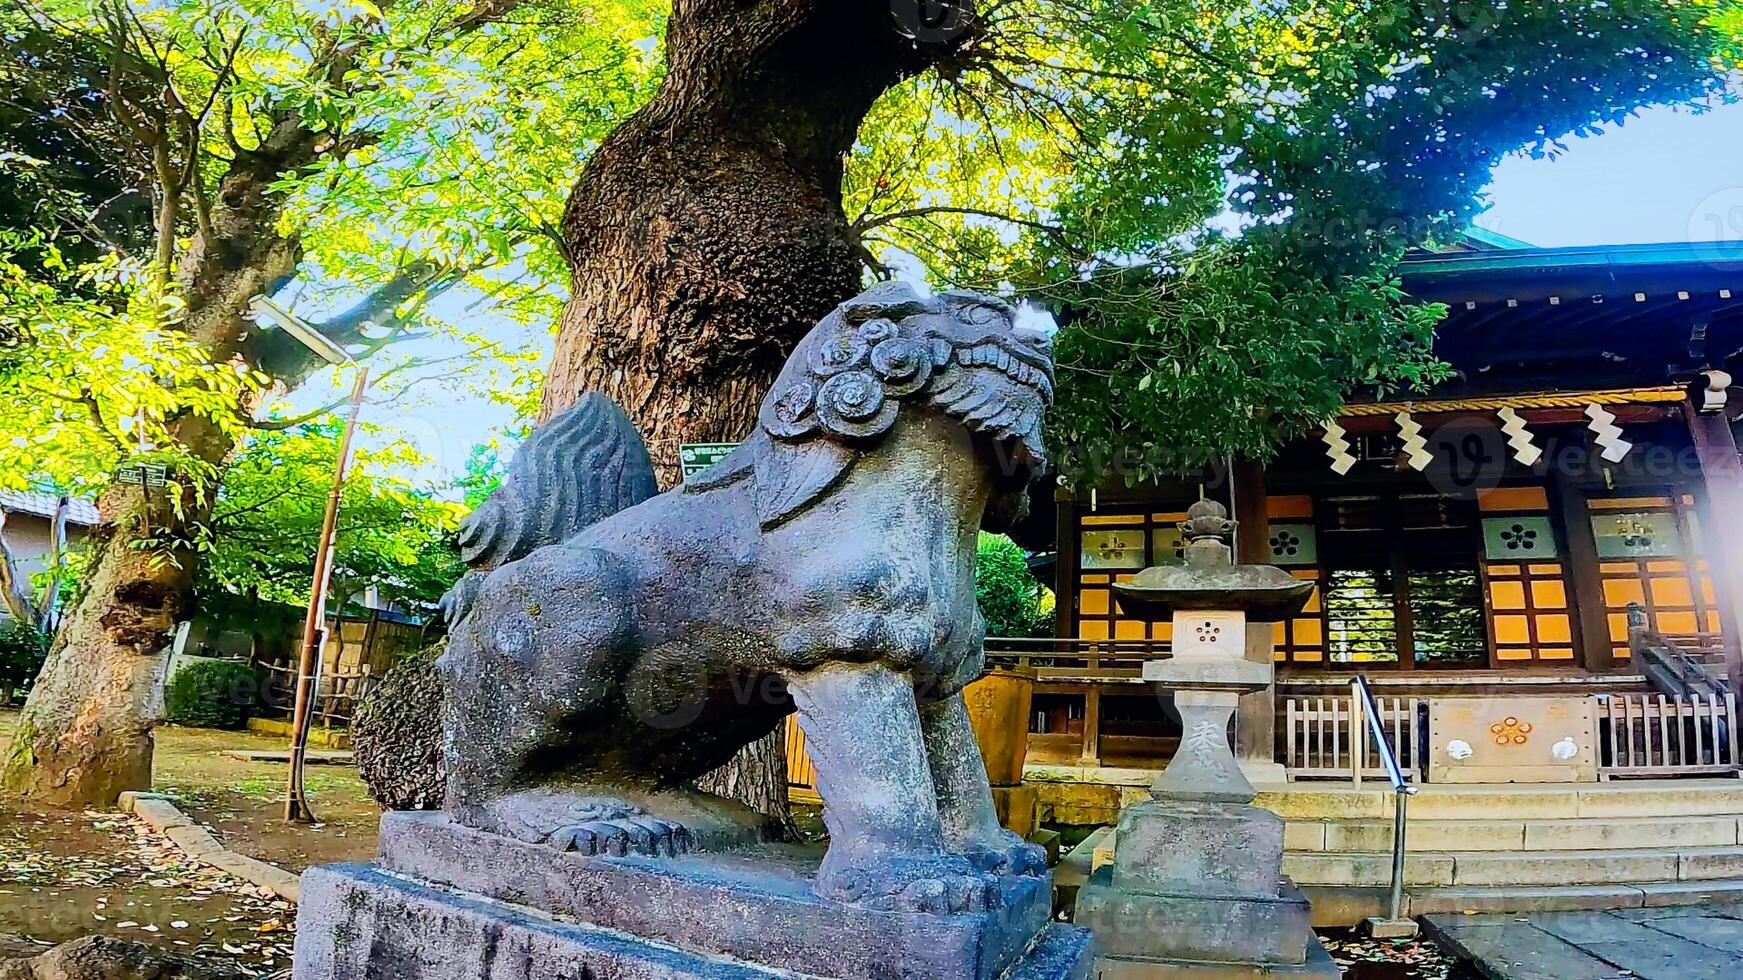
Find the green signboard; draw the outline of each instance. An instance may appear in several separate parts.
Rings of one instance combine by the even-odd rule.
[[[681,444],[679,450],[681,473],[685,480],[704,471],[729,454],[740,444],[736,443],[697,443],[695,444]]]
[[[118,483],[140,485],[153,489],[161,489],[167,486],[169,471],[165,464],[147,463],[145,464],[129,464],[118,467],[115,473],[115,479]]]

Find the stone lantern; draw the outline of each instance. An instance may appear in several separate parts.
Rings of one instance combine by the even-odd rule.
[[[1187,541],[1184,565],[1146,569],[1116,589],[1122,611],[1137,618],[1173,620],[1172,659],[1146,663],[1144,678],[1172,691],[1184,725],[1180,745],[1168,767],[1153,782],[1150,801],[1128,807],[1120,816],[1113,865],[1098,869],[1080,890],[1075,921],[1096,930],[1101,978],[1292,976],[1336,978],[1340,972],[1311,933],[1308,901],[1282,873],[1283,819],[1251,804],[1256,794],[1230,747],[1227,728],[1242,695],[1269,688],[1273,665],[1249,658],[1248,623],[1267,625],[1300,612],[1314,586],[1272,566],[1234,566],[1229,541],[1234,523],[1219,503],[1199,501],[1181,526]]]

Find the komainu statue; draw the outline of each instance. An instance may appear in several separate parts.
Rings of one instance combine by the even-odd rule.
[[[470,827],[586,854],[667,856],[755,841],[756,824],[749,811],[689,786],[797,710],[816,767],[831,842],[814,887],[821,898],[897,910],[976,911],[998,902],[997,875],[1043,875],[1040,850],[1000,827],[960,691],[983,670],[983,624],[976,608],[973,559],[978,529],[1016,516],[1043,458],[1041,426],[1055,383],[1047,338],[1019,330],[1008,304],[970,293],[923,297],[895,283],[878,286],[832,311],[802,341],[761,406],[757,431],[725,460],[657,497],[648,455],[626,415],[595,394],[543,425],[520,450],[501,489],[465,525],[461,544],[472,570],[446,600],[453,636],[440,664],[447,680],[447,812]]]

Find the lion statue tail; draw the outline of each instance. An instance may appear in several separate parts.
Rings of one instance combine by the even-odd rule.
[[[588,391],[572,406],[542,423],[515,452],[501,485],[459,526],[458,545],[469,570],[441,599],[440,609],[450,630],[467,614],[486,575],[496,567],[518,559],[543,546],[559,543],[600,520],[652,497],[657,490],[652,462],[640,434],[624,411],[605,395]]]

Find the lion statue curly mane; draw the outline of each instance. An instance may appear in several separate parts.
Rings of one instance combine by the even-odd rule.
[[[831,842],[814,885],[819,895],[840,901],[943,912],[977,910],[997,901],[997,876],[1042,873],[1038,850],[999,827],[960,691],[982,671],[984,630],[975,605],[973,549],[982,524],[1009,519],[1044,460],[1041,426],[1055,383],[1047,338],[1017,328],[1014,309],[999,300],[964,292],[926,296],[887,282],[834,309],[800,343],[760,407],[758,430],[728,457],[682,486],[657,496],[647,450],[622,410],[596,393],[548,421],[521,448],[502,487],[462,528],[462,549],[471,570],[443,602],[453,633],[440,665],[447,687],[444,739],[448,813],[463,825],[586,854],[668,856],[754,844],[760,823],[748,810],[690,785],[797,710],[817,772]]]

